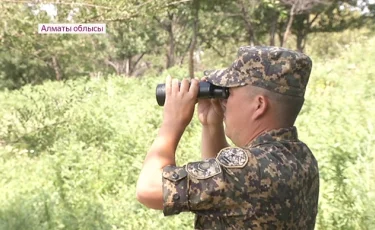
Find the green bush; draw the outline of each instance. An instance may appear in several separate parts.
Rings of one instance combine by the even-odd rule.
[[[167,73],[180,79],[188,75],[186,70],[173,68],[161,76],[133,79],[110,76],[106,78],[60,82],[47,82],[39,86],[26,86],[17,91],[0,93],[0,204],[0,230],[29,229],[192,229],[194,216],[190,212],[171,217],[164,217],[161,211],[148,210],[135,200],[135,184],[146,153],[155,136],[162,118],[162,108],[155,103],[155,84],[163,82]],[[314,58],[314,68],[306,96],[306,103],[297,122],[300,138],[310,146],[319,162],[321,178],[320,203],[316,229],[375,229],[375,177],[374,157],[375,152],[374,117],[375,94],[373,89],[375,70],[371,57],[375,56],[375,38],[361,45],[354,43],[337,58],[332,58],[328,63],[325,59]],[[189,161],[198,160],[200,156],[200,125],[195,116],[179,144],[177,155],[178,164],[182,165]]]

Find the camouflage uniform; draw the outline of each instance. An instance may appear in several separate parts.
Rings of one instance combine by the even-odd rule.
[[[215,158],[189,163],[183,167],[167,166],[163,169],[163,185],[164,215],[178,214],[182,211],[190,211],[196,213],[195,229],[314,229],[317,212],[319,189],[319,179],[318,164],[312,153],[306,145],[298,139],[296,126],[287,128],[277,129],[261,134],[244,147],[230,147],[222,149]],[[281,48],[273,47],[240,47],[238,54],[238,58],[228,69],[211,71],[206,72],[210,82],[216,85],[230,87],[235,87],[249,84],[264,88],[274,92],[295,97],[303,97],[311,70],[311,61],[306,55]]]

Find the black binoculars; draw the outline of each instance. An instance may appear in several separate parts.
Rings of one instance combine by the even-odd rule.
[[[227,99],[229,95],[229,88],[225,87],[216,86],[208,82],[199,82],[198,100],[199,99],[206,98],[210,98]],[[156,99],[159,106],[163,106],[165,102],[165,84],[158,84],[156,88]]]

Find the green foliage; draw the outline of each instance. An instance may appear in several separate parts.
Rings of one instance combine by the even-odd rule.
[[[193,41],[196,61],[195,70],[200,70],[200,64],[197,57],[201,51],[214,51],[222,57],[229,53],[227,49],[232,46],[256,44],[295,47],[302,51],[310,34],[316,32],[333,32],[351,28],[367,27],[373,30],[374,15],[370,13],[365,15],[351,9],[358,1],[347,0],[343,1],[329,1],[330,4],[316,4],[315,0],[306,1],[303,13],[294,17],[289,38],[296,37],[296,44],[290,45],[289,40],[285,41],[283,37],[290,17],[291,1],[264,0],[260,1],[245,1],[241,0],[231,1],[184,1],[164,0],[154,1],[116,0],[112,1],[96,0],[91,1],[82,0],[66,2],[57,2],[50,4],[32,1],[0,1],[0,83],[0,89],[17,89],[28,84],[36,85],[48,80],[65,80],[88,76],[106,76],[114,73],[123,76],[142,76],[147,72],[159,73],[163,70],[176,65],[185,66],[188,60],[192,63],[192,58],[188,53]],[[98,35],[52,34],[37,34],[37,28],[40,23],[106,23],[107,33]],[[47,5],[55,7],[56,16],[42,9]],[[367,7],[372,12],[374,4],[363,2],[361,8]],[[347,7],[342,11],[344,3]],[[330,47],[322,47],[324,51]]]
[[[48,81],[38,86],[26,86],[18,90],[0,92],[0,204],[0,230],[90,229],[192,229],[194,220],[190,212],[171,217],[164,217],[161,211],[148,210],[135,200],[135,184],[146,153],[155,136],[162,118],[162,108],[157,105],[155,98],[156,83],[162,83],[167,73],[180,79],[187,76],[187,70],[174,67],[168,70],[162,76],[133,79],[110,76],[103,78],[80,79],[57,82]],[[306,103],[297,122],[300,138],[309,145],[319,162],[321,181],[319,211],[316,229],[375,229],[375,182],[375,141],[374,137],[375,95],[373,90],[375,69],[371,57],[375,56],[375,39],[371,38],[363,44],[351,43],[337,57],[328,61],[313,54],[314,67],[306,96]],[[179,166],[199,159],[201,127],[195,116],[183,136],[178,148],[177,157]]]
[[[62,82],[47,82],[40,86],[27,86],[18,91],[1,94],[1,117],[0,184],[1,189],[0,229],[125,229],[154,228],[173,226],[175,222],[191,228],[192,224],[192,215],[184,214],[187,218],[176,217],[164,221],[160,212],[146,210],[135,199],[135,183],[145,154],[155,135],[161,120],[162,109],[157,106],[154,93],[156,84],[164,81],[164,77],[143,79],[123,79],[111,76],[106,79],[95,79],[88,82],[81,80]],[[182,149],[178,154],[185,160],[198,136],[197,125],[192,124],[183,138]],[[197,146],[193,152],[200,151]],[[173,71],[174,75],[178,75],[178,71]]]
[[[329,33],[318,33],[311,35],[310,39],[314,42],[307,46],[306,52],[318,58],[330,59],[341,56],[343,52],[346,52],[351,49],[351,44],[356,43],[361,43],[362,41],[366,41],[374,35],[373,31],[366,29],[355,29],[351,30],[346,30],[342,32],[336,33],[335,32]]]
[[[306,141],[318,158],[321,175],[321,190],[319,207],[318,229],[373,229],[375,225],[374,206],[375,184],[374,163],[375,145],[374,124],[375,109],[374,105],[375,95],[373,90],[375,69],[368,58],[375,54],[372,49],[374,42],[373,38],[361,45],[357,43],[348,44],[338,58],[327,61],[323,59],[316,58],[308,93],[306,105],[298,119],[302,140]]]
[[[0,24],[5,26],[0,29],[0,90],[5,88],[10,89],[17,89],[26,84],[39,84],[46,80],[64,80],[88,75],[93,72],[105,71],[110,73],[104,63],[103,51],[106,47],[103,44],[104,37],[99,35],[47,34],[37,34],[38,23],[72,23],[71,21],[67,21],[66,12],[73,8],[67,7],[63,8],[59,7],[61,9],[55,17],[49,16],[45,11],[41,10],[39,5],[29,6],[25,4],[10,5],[5,3],[0,3],[0,12],[2,16],[0,19]],[[41,13],[36,14],[37,10]]]

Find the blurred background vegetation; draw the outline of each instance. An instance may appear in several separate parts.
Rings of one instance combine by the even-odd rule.
[[[318,160],[321,173],[320,203],[316,229],[375,229],[375,68],[373,61],[375,54],[375,1],[326,0],[259,0],[207,1],[203,0],[115,1],[94,0],[44,2],[34,1],[0,0],[0,224],[0,230],[53,229],[193,229],[193,214],[185,213],[171,217],[164,217],[160,211],[148,210],[135,200],[135,183],[147,150],[152,142],[161,121],[162,108],[156,105],[155,88],[169,74],[177,78],[201,77],[203,70],[228,66],[234,59],[238,47],[244,45],[273,45],[286,47],[304,52],[312,57],[314,65],[306,96],[306,102],[297,121],[300,138],[310,146]],[[108,33],[99,35],[38,34],[37,29],[39,23],[106,23]],[[179,165],[200,158],[200,125],[195,117],[180,142],[177,155]]]

